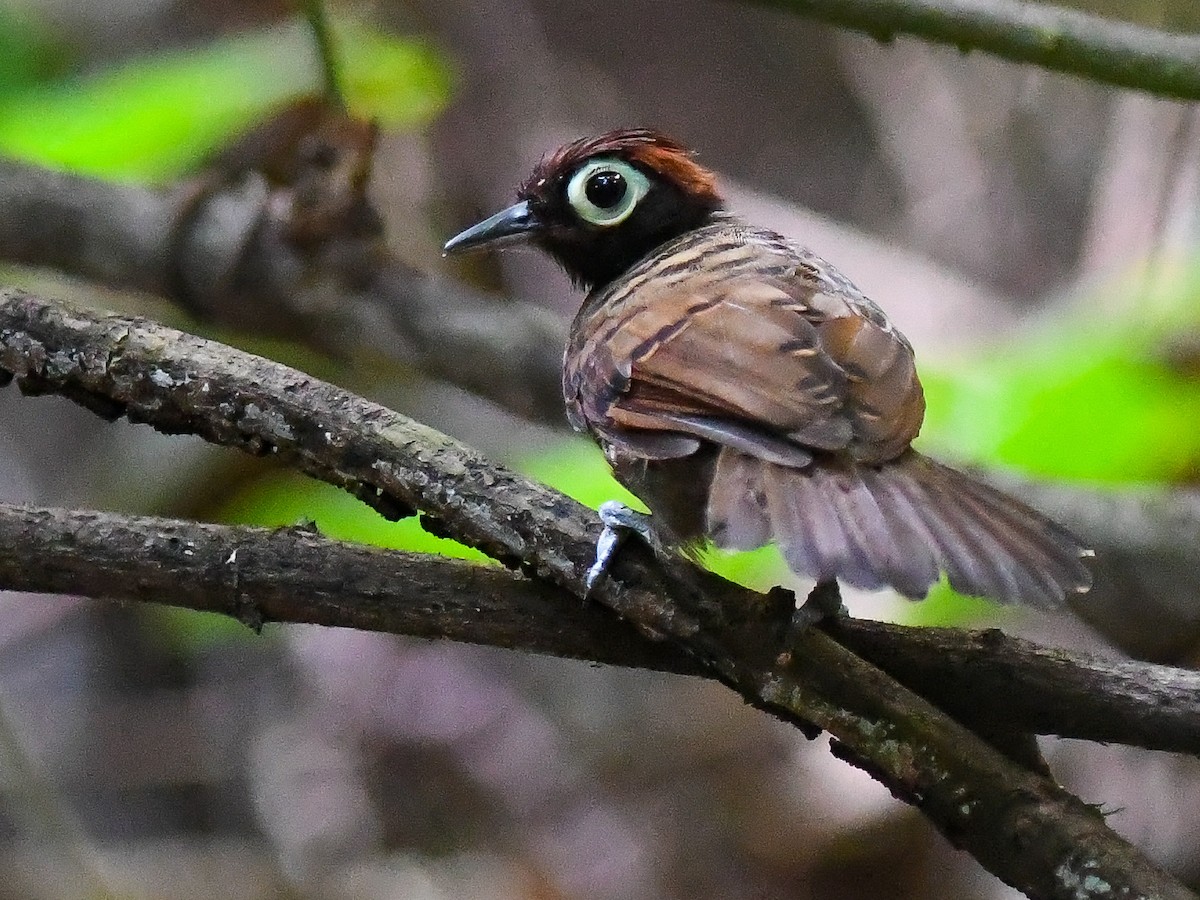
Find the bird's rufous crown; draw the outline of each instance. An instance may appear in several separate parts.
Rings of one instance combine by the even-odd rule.
[[[565,176],[590,159],[603,156],[615,156],[639,165],[681,189],[684,194],[705,204],[718,205],[721,200],[716,188],[716,179],[713,173],[696,162],[692,153],[673,139],[659,132],[647,129],[623,129],[571,142],[543,158],[518,194],[524,198],[538,193],[540,188],[557,177]]]

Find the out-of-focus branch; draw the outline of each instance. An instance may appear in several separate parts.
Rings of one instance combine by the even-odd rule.
[[[325,97],[328,102],[340,109],[345,110],[347,106],[340,61],[330,25],[328,12],[324,0],[300,0],[299,5],[312,34],[323,73]]]
[[[671,643],[649,641],[596,605],[580,603],[560,588],[497,568],[422,554],[391,552],[330,540],[311,529],[238,527],[94,512],[48,509],[0,503],[0,589],[72,594],[100,599],[162,603],[234,616],[254,628],[265,622],[304,622],[482,644],[608,664],[710,678],[704,665]],[[977,632],[909,627],[845,618],[827,626],[835,639],[941,707],[974,724],[1200,755],[1200,673],[1141,663],[1113,663],[1040,647],[995,631]]]
[[[185,184],[170,192],[102,181],[0,158],[0,260],[50,268],[120,289],[146,291],[173,299],[203,320],[309,340],[335,355],[350,356],[366,345],[402,363],[457,384],[541,422],[562,422],[559,367],[566,326],[554,315],[527,304],[505,302],[455,282],[422,275],[385,252],[371,239],[329,241],[310,259],[284,231],[293,225],[290,211],[281,215],[280,193],[261,175]]]
[[[0,156],[0,259],[51,268],[112,287],[168,295],[170,237],[177,211],[170,195],[131,184],[118,184],[21,163]]]
[[[419,508],[433,527],[581,598],[599,524],[594,514],[556,492],[522,478],[424,426],[295,370],[145,321],[86,313],[18,292],[0,291],[0,365],[29,393],[59,393],[114,419],[121,415],[168,432],[187,432],[250,452],[271,453],[306,472],[347,489],[386,514],[399,517]],[[657,562],[643,546],[630,544],[592,598],[648,634],[673,641],[748,701],[798,725],[830,731],[838,754],[869,771],[897,796],[920,808],[952,842],[973,854],[991,872],[1035,898],[1123,897],[1181,899],[1195,896],[1106,827],[1102,815],[1045,777],[1017,764],[939,710],[817,629],[792,630],[793,596],[780,590],[764,596],[736,587],[683,561]]]
[[[1016,62],[1028,63],[1100,82],[1179,99],[1200,100],[1200,35],[1173,34],[1038,2],[1013,0],[765,0],[749,0],[755,4],[780,9],[840,27],[862,32],[882,41],[891,41],[898,35],[912,35],[966,51],[979,50]]]

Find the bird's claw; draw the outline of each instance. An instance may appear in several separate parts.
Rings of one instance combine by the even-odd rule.
[[[589,594],[607,572],[621,544],[630,533],[636,533],[657,552],[659,548],[659,543],[650,525],[651,516],[631,509],[616,501],[607,501],[600,506],[598,514],[605,527],[597,541],[595,560],[585,576],[585,587]]]
[[[803,604],[796,608],[792,616],[792,628],[798,632],[825,621],[848,615],[848,611],[843,603],[838,582],[834,579],[818,582],[809,594]]]

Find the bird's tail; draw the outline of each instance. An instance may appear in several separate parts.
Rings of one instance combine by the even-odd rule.
[[[784,467],[724,447],[718,455],[710,487],[706,517],[708,536],[719,546],[732,549],[750,549],[775,540],[792,570],[824,581],[835,577],[867,590],[889,585],[905,596],[920,598],[944,571],[952,587],[962,593],[1041,607],[1060,606],[1066,595],[1088,591],[1092,578],[1081,559],[1091,555],[1069,531],[1024,504],[957,471],[910,450],[896,460],[876,466],[820,459],[805,469]]]

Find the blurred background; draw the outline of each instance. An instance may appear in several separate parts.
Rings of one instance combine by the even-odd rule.
[[[446,263],[438,248],[449,234],[506,204],[535,160],[565,140],[615,126],[648,125],[675,134],[721,174],[731,206],[827,256],[886,308],[916,346],[931,408],[921,446],[950,460],[1111,489],[1189,498],[1200,461],[1200,109],[905,39],[886,45],[749,3],[552,0],[398,0],[332,4],[351,110],[381,122],[368,198],[384,222],[387,252],[411,271],[468,282],[503,304],[534,304],[559,331],[581,299],[549,262],[528,252]],[[1002,898],[1015,896],[876,783],[716,685],[479,648],[317,628],[268,626],[259,636],[223,619],[183,612],[0,593],[0,897],[27,898],[665,898]],[[193,177],[240,133],[320,84],[320,68],[293,6],[280,0],[0,0],[0,154],[34,165],[167,189]],[[0,391],[0,499],[270,525],[313,520],[325,534],[384,545],[462,554],[409,521],[392,526],[346,495],[229,451],[96,418],[64,401]],[[553,415],[517,415],[512,409],[556,408],[557,398],[482,398],[375,342],[336,348],[279,339],[268,308],[255,323],[202,322],[158,297],[12,261],[0,245],[0,281],[95,306],[143,313],[286,361],[394,407],[594,504],[618,495],[598,454]],[[920,606],[881,596],[849,596],[853,613],[930,624],[993,625],[1067,647],[1193,665],[1200,656],[1200,568],[1193,557],[1146,542],[1134,521],[1079,615],[1025,615],[938,592]],[[1200,764],[1171,754],[1044,740],[1054,774],[1163,865],[1200,887]],[[1074,0],[1074,7],[1169,29],[1200,32],[1200,10],[1192,0]],[[771,552],[718,561],[730,574],[761,587],[788,579]]]

